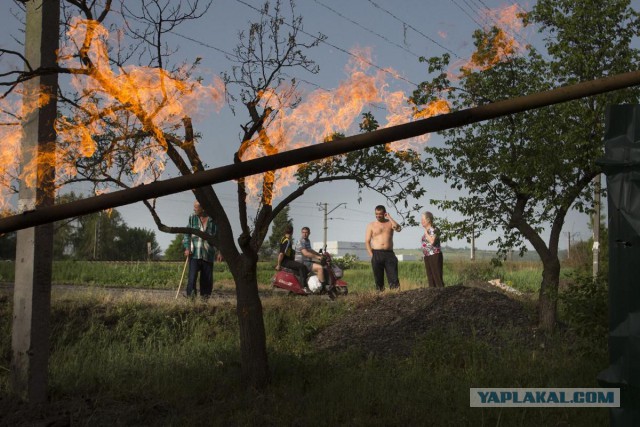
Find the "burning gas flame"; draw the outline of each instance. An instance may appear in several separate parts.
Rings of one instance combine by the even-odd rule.
[[[382,104],[387,111],[385,128],[416,119],[449,112],[448,104],[444,99],[417,112],[407,103],[408,95],[401,91],[388,91],[388,78],[397,74],[393,69],[381,70],[372,70],[372,53],[370,48],[352,50],[354,59],[347,63],[344,73],[349,77],[333,90],[329,91],[319,89],[309,93],[295,109],[287,109],[286,101],[287,97],[274,92],[264,93],[261,99],[263,108],[278,111],[278,115],[272,119],[265,131],[266,136],[262,133],[254,140],[244,142],[238,152],[240,160],[247,160],[305,146],[314,143],[330,143],[330,136],[336,133],[351,134],[356,133],[354,128],[361,114],[372,104]],[[273,197],[277,196],[284,188],[294,182],[297,166],[277,170],[272,173],[247,177],[244,182],[249,195],[261,195],[260,203],[271,204]],[[401,151],[416,147],[428,140],[428,135],[387,145],[388,150]]]
[[[491,29],[486,27],[483,31],[492,35],[483,39],[477,49],[468,60],[461,60],[453,64],[449,76],[453,80],[460,78],[452,69],[459,69],[463,75],[492,68],[499,63],[509,61],[509,58],[521,51],[526,47],[515,38],[523,39],[523,25],[521,17],[522,13],[524,12],[519,4],[514,4],[494,9],[488,9],[482,14],[485,22],[490,22],[492,26],[496,28],[495,34],[491,33]]]
[[[0,211],[7,209],[7,205],[12,191],[13,182],[17,179],[18,173],[18,167],[20,160],[20,142],[22,138],[23,132],[16,112],[17,108],[4,98],[0,103],[0,205]]]
[[[224,90],[222,80],[216,79],[212,85],[204,85],[190,78],[187,69],[180,69],[173,76],[161,69],[135,66],[113,69],[109,61],[107,45],[110,35],[106,29],[95,22],[77,19],[70,27],[69,38],[73,42],[61,49],[60,62],[71,65],[76,46],[83,46],[91,63],[80,73],[74,74],[71,83],[82,96],[81,108],[74,117],[65,117],[60,121],[58,130],[65,147],[76,155],[91,156],[95,150],[94,136],[112,133],[111,139],[114,143],[114,148],[105,158],[106,166],[112,164],[114,155],[127,148],[122,145],[135,130],[141,128],[140,136],[147,142],[138,145],[132,159],[131,170],[136,177],[133,186],[158,179],[165,168],[167,144],[166,134],[180,127],[184,116],[193,117],[199,115],[201,110],[213,103],[218,109],[222,107]],[[73,175],[73,165],[68,165],[65,174]]]
[[[28,89],[21,85],[14,91],[14,95],[0,100],[0,212],[4,215],[10,211],[10,197],[17,192],[17,182],[22,181],[23,185],[33,188],[43,175],[52,173],[48,165],[55,162],[51,144],[35,148],[28,152],[24,152],[21,146],[21,142],[24,135],[22,122],[37,109],[48,104],[53,97],[43,88],[34,89],[31,84]],[[35,160],[38,156],[43,162],[39,165]]]
[[[512,5],[494,9],[486,9],[485,16],[492,21],[498,26],[505,29],[509,34],[520,34],[523,29],[523,24],[520,16],[525,12],[520,5],[516,3]]]
[[[149,182],[158,178],[164,172],[168,143],[165,136],[179,129],[185,116],[197,117],[211,105],[220,110],[224,101],[224,84],[218,77],[211,85],[205,85],[190,77],[188,69],[184,68],[171,75],[166,71],[156,68],[132,66],[116,68],[111,66],[108,44],[112,35],[96,22],[76,18],[69,27],[67,44],[61,47],[58,54],[58,64],[72,70],[71,85],[79,95],[78,107],[70,113],[62,114],[55,123],[58,136],[56,149],[36,156],[31,153],[20,153],[20,141],[23,136],[21,122],[26,113],[49,101],[47,95],[41,94],[32,105],[21,105],[27,97],[8,105],[6,100],[0,107],[0,116],[2,120],[0,146],[0,183],[2,187],[0,198],[0,209],[6,204],[17,180],[30,187],[35,185],[37,175],[48,168],[55,167],[57,186],[77,174],[77,160],[83,158],[95,157],[95,169],[104,175],[115,171],[115,164],[127,161],[131,172],[131,185]],[[29,160],[22,168],[22,172],[18,175],[18,163]],[[78,50],[87,58],[78,64]],[[135,135],[135,144],[131,143],[131,135]]]
[[[169,145],[168,136],[180,128],[184,117],[198,115],[209,103],[221,109],[224,98],[224,84],[218,79],[210,85],[204,85],[190,77],[189,70],[183,68],[173,75],[156,68],[132,66],[114,68],[110,62],[108,44],[112,35],[95,21],[77,19],[69,25],[68,43],[59,50],[59,64],[72,70],[70,83],[78,94],[78,108],[59,117],[56,123],[58,142],[55,152],[37,160],[55,166],[57,184],[76,176],[78,159],[89,158],[96,159],[96,174],[106,175],[113,172],[125,161],[129,166],[131,186],[157,179],[164,171]],[[288,86],[261,94],[261,107],[277,111],[254,140],[243,142],[238,154],[239,160],[247,160],[288,150],[314,143],[330,143],[327,136],[336,133],[353,134],[358,132],[354,128],[360,116],[371,104],[381,105],[387,110],[385,127],[449,111],[446,101],[438,101],[417,110],[407,103],[408,95],[400,91],[390,91],[388,79],[398,73],[391,69],[381,70],[372,68],[371,48],[353,50],[354,58],[346,66],[347,79],[331,92],[320,89],[312,92],[295,108],[290,108],[289,101],[296,91]],[[248,194],[261,195],[260,202],[267,204],[294,180],[295,166],[256,176],[246,177]],[[20,126],[12,128],[12,137],[3,138],[2,153],[15,152],[21,137]],[[429,136],[388,145],[389,150],[406,150],[425,142]],[[8,182],[17,176],[15,169],[16,159],[7,159],[0,170]],[[78,50],[85,59],[78,63]],[[136,134],[135,144],[131,144],[131,134]]]

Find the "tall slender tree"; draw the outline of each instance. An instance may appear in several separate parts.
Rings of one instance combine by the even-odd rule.
[[[166,260],[184,260],[185,256],[184,255],[183,238],[183,234],[176,234],[174,238],[169,245],[165,251],[164,258]]]
[[[271,234],[268,240],[268,248],[272,251],[276,251],[284,234],[285,227],[289,224],[293,224],[293,222],[289,216],[290,207],[286,205],[286,207],[282,209],[274,219],[272,223],[271,230]]]

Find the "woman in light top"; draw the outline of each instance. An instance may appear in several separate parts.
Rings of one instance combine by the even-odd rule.
[[[424,256],[424,261],[429,287],[444,287],[443,276],[443,256],[440,243],[440,234],[438,229],[433,223],[434,218],[432,212],[423,212],[421,223],[424,228],[424,232],[422,236],[422,249]]]

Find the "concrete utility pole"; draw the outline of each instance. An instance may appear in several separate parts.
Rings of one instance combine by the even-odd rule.
[[[571,232],[566,232],[567,238],[568,238],[567,255],[567,259],[570,259],[571,257]]]
[[[327,241],[328,219],[328,214],[332,212],[344,204],[346,209],[346,204],[347,203],[343,202],[339,204],[329,211],[327,213],[327,204],[326,202],[324,203],[318,203],[319,208],[324,211],[324,228],[323,245],[323,249],[325,249],[327,245]]]
[[[472,224],[471,243],[470,258],[473,262],[476,258],[475,238],[475,220]]]
[[[35,227],[21,230],[17,234],[12,339],[11,386],[14,392],[22,398],[36,404],[47,401],[50,305],[53,229],[53,222]],[[56,73],[27,80],[24,85],[23,120],[22,167],[35,164],[35,182],[28,183],[23,178],[20,183],[18,210],[23,212],[53,205],[54,195],[55,166],[44,161],[55,149],[56,132],[54,126],[57,107],[56,99],[58,79]],[[26,26],[25,57],[32,68],[55,66],[58,46],[59,18],[60,9],[59,0],[31,0],[26,2]],[[30,109],[44,92],[52,98],[47,104]]]
[[[571,254],[572,248],[576,241],[580,236],[580,232],[566,232],[567,238],[568,239],[567,244],[568,244],[567,249],[567,259],[571,259]]]
[[[600,234],[601,212],[601,174],[598,174],[594,179],[594,203],[593,226],[593,269],[592,273],[594,278],[599,274],[600,268]]]
[[[95,216],[94,229],[93,248],[92,252],[93,260],[97,260],[101,258],[101,244],[103,231],[102,226],[102,221],[103,215],[102,211],[96,214]]]

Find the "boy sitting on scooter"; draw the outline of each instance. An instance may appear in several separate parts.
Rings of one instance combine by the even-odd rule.
[[[295,252],[293,246],[293,239],[291,236],[293,232],[293,227],[290,223],[285,228],[285,234],[280,243],[277,264],[275,269],[279,270],[284,267],[295,271],[301,288],[307,293],[311,293],[307,285],[306,281],[308,274],[308,269],[303,263],[295,261],[294,258]]]

